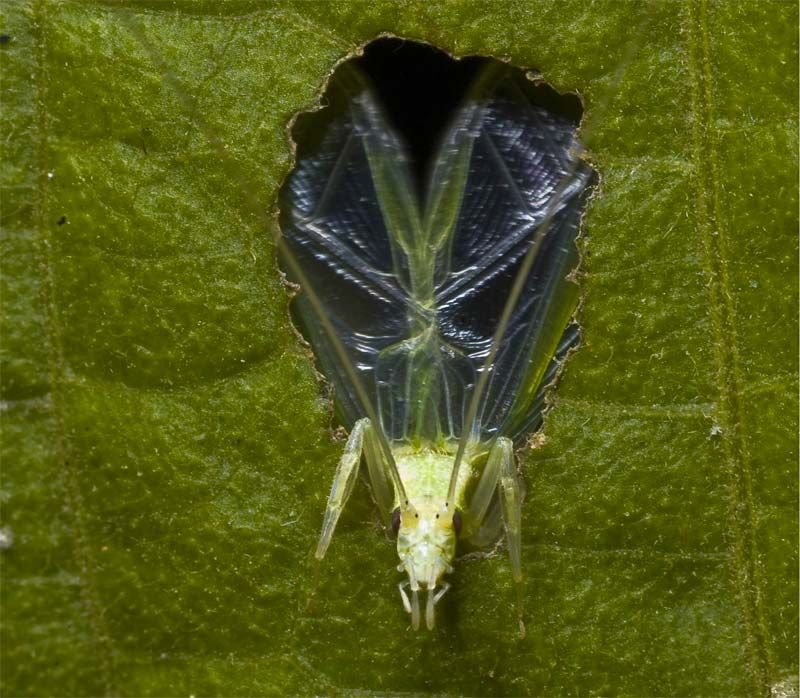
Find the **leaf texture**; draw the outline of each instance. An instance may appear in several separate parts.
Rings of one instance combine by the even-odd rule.
[[[797,6],[781,2],[406,2],[52,2],[15,0],[0,7],[3,106],[2,209],[2,694],[7,695],[259,695],[365,693],[520,695],[790,695],[797,675]],[[411,634],[397,599],[393,547],[365,524],[375,513],[362,486],[321,571],[310,559],[339,445],[330,437],[330,408],[288,318],[288,294],[277,270],[271,234],[247,199],[271,206],[293,158],[285,126],[294,114],[313,105],[333,65],[382,32],[432,42],[460,56],[478,52],[539,69],[560,91],[578,90],[586,103],[585,143],[602,181],[586,215],[582,270],[582,350],[569,362],[538,448],[521,453],[528,492],[523,514],[527,636],[518,639],[510,571],[503,555],[461,564],[435,635]]]

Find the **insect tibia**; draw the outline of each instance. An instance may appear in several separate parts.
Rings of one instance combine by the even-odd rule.
[[[355,483],[363,449],[365,432],[371,427],[368,419],[363,419],[356,423],[349,437],[343,454],[337,467],[330,493],[328,498],[322,531],[315,554],[316,560],[322,560],[329,546],[332,536],[340,515],[351,493]]]

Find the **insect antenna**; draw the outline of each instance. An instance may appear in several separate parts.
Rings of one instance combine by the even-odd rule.
[[[286,262],[310,302],[350,381],[365,413],[372,423],[383,453],[389,466],[390,475],[398,497],[401,502],[407,503],[407,496],[388,441],[380,425],[378,415],[345,349],[332,324],[325,314],[321,303],[313,288],[286,244],[273,217],[253,193],[259,189],[244,173],[244,168],[237,166],[236,160],[225,147],[216,130],[196,109],[191,98],[178,77],[168,66],[160,53],[153,45],[132,13],[122,12],[119,17],[140,43],[174,93],[215,151],[220,160],[231,166],[238,186],[244,197],[246,206],[270,232],[279,253]]]
[[[544,239],[556,213],[560,199],[570,185],[582,162],[583,148],[574,140],[569,167],[548,202],[544,217],[535,230],[532,242],[521,263],[493,334],[491,347],[479,371],[477,380],[469,402],[451,473],[445,506],[449,508],[454,499],[461,465],[469,442],[474,432],[479,408],[490,377],[492,367],[502,344],[510,319],[520,297]],[[625,67],[633,60],[640,46],[645,27],[650,22],[649,15],[645,10],[635,35],[635,39],[628,44],[626,52],[614,73],[609,90],[596,109],[591,122],[580,129],[582,140],[586,142],[594,124],[598,123],[609,106],[617,85],[621,82]]]

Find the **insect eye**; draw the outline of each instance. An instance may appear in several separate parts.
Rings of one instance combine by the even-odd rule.
[[[462,516],[460,511],[456,510],[453,515],[453,526],[456,536],[459,537],[461,532],[462,526]]]
[[[391,523],[391,527],[392,531],[395,536],[398,534],[401,520],[401,514],[399,506],[392,512]]]

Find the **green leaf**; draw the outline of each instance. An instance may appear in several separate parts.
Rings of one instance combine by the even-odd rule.
[[[3,358],[2,691],[3,695],[135,695],[395,693],[470,694],[791,695],[797,676],[797,6],[782,2],[406,2],[8,2],[2,5],[3,135]],[[503,554],[459,563],[435,633],[411,633],[396,590],[395,551],[378,529],[367,489],[359,485],[323,566],[314,568],[312,554],[340,443],[331,437],[330,410],[307,353],[288,321],[288,293],[276,268],[271,230],[252,202],[269,211],[292,160],[286,125],[295,113],[313,106],[332,67],[382,32],[431,42],[458,55],[482,53],[539,69],[561,90],[579,90],[587,103],[588,146],[603,183],[585,220],[581,348],[568,365],[539,447],[521,453],[528,493],[523,520],[527,636],[519,640],[511,573]]]

